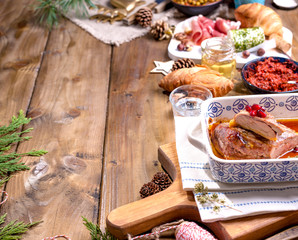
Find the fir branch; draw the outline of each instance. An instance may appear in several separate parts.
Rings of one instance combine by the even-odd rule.
[[[113,236],[107,231],[104,234],[101,230],[99,226],[89,221],[84,217],[82,217],[84,222],[85,223],[83,223],[90,232],[90,234],[92,238],[92,240],[116,240],[118,239]]]
[[[1,163],[0,164],[0,176],[2,177],[10,173],[16,172],[19,171],[29,170],[30,168],[23,163],[19,163],[20,158],[16,159],[14,159],[7,162]]]
[[[0,186],[1,188],[4,184],[4,183],[8,182],[8,180],[12,177],[5,177],[1,179],[0,182]],[[1,226],[1,222],[0,224]]]
[[[87,16],[88,14],[87,7],[91,8],[91,7],[95,8],[95,6],[92,2],[91,0],[36,0],[35,13],[37,17],[39,20],[40,24],[46,24],[50,30],[54,25],[58,25],[59,20],[60,18],[63,14],[67,14],[70,10],[75,10],[77,15]]]
[[[15,130],[19,129],[22,125],[27,124],[32,120],[30,118],[26,118],[22,109],[21,111],[20,109],[18,117],[14,116],[12,117],[11,122],[9,125],[10,126],[4,126],[0,127],[0,135],[4,135],[10,132],[17,131]]]
[[[2,227],[0,227],[0,239],[3,240],[14,240],[21,239],[23,233],[24,233],[30,228],[33,226],[34,226],[41,222],[35,222],[27,224],[15,220],[8,223],[8,224]],[[5,214],[0,217],[0,225],[1,225],[5,222],[6,216],[8,214]]]
[[[4,126],[0,127],[0,176],[2,177],[10,173],[18,171],[26,170],[31,169],[23,163],[19,163],[21,157],[28,156],[41,156],[48,152],[47,151],[41,150],[34,150],[24,153],[18,153],[14,152],[6,154],[5,152],[11,149],[11,145],[25,140],[29,140],[31,137],[26,136],[24,137],[20,135],[29,132],[34,128],[29,128],[25,130],[18,132],[17,131],[22,125],[27,124],[32,120],[30,118],[26,118],[23,111],[21,110],[16,118],[16,116],[12,116],[11,122],[8,126]]]

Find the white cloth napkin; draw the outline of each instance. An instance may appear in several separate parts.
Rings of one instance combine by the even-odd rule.
[[[219,212],[214,212],[212,205],[199,203],[195,197],[202,221],[207,222],[211,222],[221,220],[272,212],[298,210],[298,182],[269,183],[251,184],[232,184],[222,183],[213,179],[209,165],[208,156],[203,147],[200,149],[191,144],[188,137],[189,132],[195,130],[196,136],[202,140],[201,136],[202,132],[198,125],[200,122],[200,117],[175,117],[176,147],[181,173],[183,189],[188,191],[193,190],[195,184],[201,182],[208,187],[210,191],[218,193],[220,199],[225,199],[225,204],[230,207],[222,206]]]

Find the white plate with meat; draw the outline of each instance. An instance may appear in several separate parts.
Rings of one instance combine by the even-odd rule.
[[[289,182],[298,181],[298,94],[287,94],[255,95],[215,98],[205,101],[202,106],[203,119],[201,124],[204,138],[203,143],[201,138],[196,137],[195,130],[190,132],[189,138],[194,146],[200,147],[204,144],[209,157],[210,168],[213,176],[217,181],[228,183],[256,183]],[[251,111],[258,109],[254,115]],[[262,113],[257,112],[260,108]],[[255,108],[251,108],[255,104]]]
[[[174,34],[188,32],[193,31],[192,35],[193,46],[191,51],[182,51],[178,50],[178,46],[181,42],[173,37],[170,42],[168,46],[168,55],[171,59],[176,60],[183,58],[189,58],[193,60],[197,63],[201,63],[202,52],[201,51],[201,43],[204,39],[212,37],[219,37],[227,35],[227,31],[239,28],[240,23],[219,18],[214,21],[203,16],[194,16],[183,21],[178,24],[175,29]],[[259,47],[255,47],[248,58],[244,58],[241,51],[236,54],[236,67],[241,68],[246,63],[254,59],[259,58],[257,54],[257,49],[261,48],[265,49],[265,53],[262,57],[270,56],[283,57],[287,58],[288,56],[282,53],[276,49],[274,44],[269,40],[265,40]],[[286,42],[292,44],[293,35],[291,31],[283,26],[283,37]],[[291,57],[291,49],[286,53]],[[195,22],[203,22],[198,24]]]

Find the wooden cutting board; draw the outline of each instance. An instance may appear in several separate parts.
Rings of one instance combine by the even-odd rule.
[[[192,221],[201,222],[200,217],[192,192],[187,192],[182,189],[182,184],[178,160],[175,143],[169,143],[158,148],[159,160],[163,167],[173,180],[173,182],[170,187],[163,191],[154,195],[138,201],[127,204],[111,211],[106,220],[108,230],[119,239],[125,239],[128,233],[133,236],[141,234],[151,229],[156,226],[179,219],[192,220]],[[226,221],[221,221],[210,223],[202,223],[214,233],[219,239],[230,240],[242,240],[246,239],[253,240],[263,239],[272,235],[288,227],[293,226],[298,224],[298,211],[292,211],[290,212],[281,212],[247,217]]]

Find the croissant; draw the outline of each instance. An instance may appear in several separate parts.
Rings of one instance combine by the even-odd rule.
[[[281,19],[277,13],[272,9],[271,8],[258,3],[253,3],[251,4],[244,4],[239,6],[235,11],[235,16],[236,20],[241,22],[241,28],[260,27],[264,30],[264,35],[269,36],[274,33],[283,36],[282,23]]]
[[[207,87],[212,93],[213,97],[219,97],[225,95],[233,89],[234,85],[232,81],[223,76],[218,72],[213,70],[206,66],[202,65],[196,65],[195,67],[189,68],[184,68],[176,70],[172,72],[167,75],[159,82],[159,86],[167,91],[171,92],[176,88],[182,85],[201,85]]]
[[[235,11],[235,16],[236,20],[241,22],[241,28],[260,27],[264,30],[264,34],[270,38],[268,39],[274,38],[276,41],[276,47],[286,53],[291,47],[291,44],[285,41],[283,38],[282,22],[280,16],[271,8],[258,3],[253,3],[251,4],[244,4],[239,6]]]

